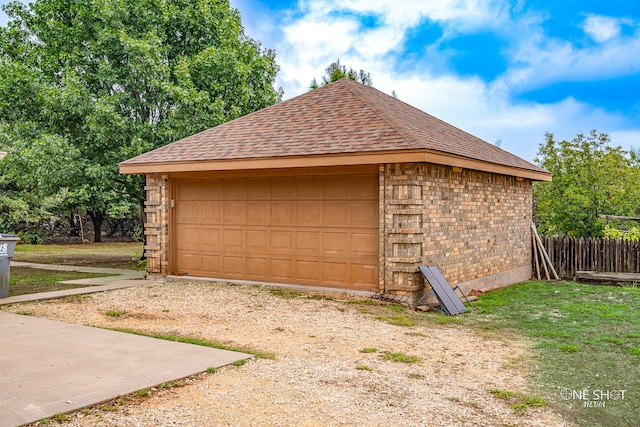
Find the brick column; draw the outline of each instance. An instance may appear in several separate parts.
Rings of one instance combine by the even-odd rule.
[[[381,229],[384,234],[382,256],[384,284],[380,286],[382,292],[409,296],[413,304],[421,296],[424,283],[417,267],[423,260],[423,248],[425,239],[423,222],[424,215],[423,189],[425,176],[423,164],[386,164],[384,168],[383,176],[381,180],[384,193],[381,197],[381,209],[384,213]]]
[[[145,255],[147,259],[147,271],[149,275],[164,276],[168,275],[168,205],[169,201],[168,184],[168,176],[159,174],[148,174],[146,177],[146,184],[145,189],[146,193],[145,210],[146,221],[144,225],[145,233],[147,240],[145,247]]]

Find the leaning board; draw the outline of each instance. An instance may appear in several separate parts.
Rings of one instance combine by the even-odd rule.
[[[466,312],[467,310],[463,303],[449,284],[436,266],[419,266],[420,271],[431,286],[432,289],[444,312],[448,315],[453,315]]]

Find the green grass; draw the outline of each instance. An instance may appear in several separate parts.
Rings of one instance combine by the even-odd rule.
[[[231,346],[217,342],[195,338],[176,335],[160,334],[151,334],[128,328],[105,328],[111,330],[143,336],[172,341],[185,343],[219,349],[245,353],[254,355],[255,357],[265,359],[275,359],[275,354],[274,353],[239,347]]]
[[[377,352],[377,348],[372,347],[368,347],[359,350],[360,353],[373,353]]]
[[[389,352],[382,355],[383,359],[396,362],[412,364],[415,363],[421,363],[421,361],[418,357],[405,355],[404,353],[398,352]]]
[[[95,273],[65,272],[66,271],[43,270],[25,267],[11,267],[10,272],[9,296],[14,296],[30,294],[53,291],[86,287],[87,285],[68,284],[58,283],[63,281],[80,279],[84,279],[109,276],[105,274]]]
[[[14,261],[48,264],[73,265],[140,270],[145,268],[145,263],[140,263],[139,260],[143,252],[143,243],[97,243],[62,245],[36,245],[18,244],[15,250]]]
[[[111,310],[106,312],[105,311],[105,315],[109,317],[115,317],[115,318],[123,316],[126,313],[122,311],[120,311]]]
[[[384,314],[379,314],[375,316],[376,319],[381,320],[385,322],[393,325],[410,327],[416,325],[418,321],[415,315],[400,314],[396,314],[388,315],[388,310],[384,310]]]
[[[401,326],[406,326],[408,327],[416,325],[417,322],[407,316],[403,315],[395,315],[390,317],[387,321],[389,324]]]
[[[495,397],[502,400],[507,400],[511,402],[510,406],[517,415],[522,415],[530,409],[534,407],[541,407],[547,404],[543,398],[534,395],[532,396],[516,392],[494,388],[493,388],[488,391]]]
[[[297,298],[303,295],[299,292],[292,290],[284,288],[269,288],[269,293],[272,295],[288,299]]]
[[[604,408],[582,408],[583,401],[576,399],[562,400],[560,393],[563,389],[578,390],[625,390],[629,393],[637,393],[640,389],[640,310],[640,289],[636,287],[618,287],[587,285],[571,282],[545,282],[533,281],[509,287],[483,295],[474,304],[475,310],[458,318],[462,324],[476,328],[480,332],[490,330],[498,334],[515,334],[527,337],[533,344],[535,363],[532,367],[538,392],[581,425],[632,425],[637,420],[633,414],[640,414],[640,399],[630,397],[606,403]],[[537,406],[525,400],[513,405]],[[523,410],[519,406],[513,410]]]
[[[506,400],[514,398],[519,395],[519,393],[501,389],[493,388],[488,390],[495,398]]]

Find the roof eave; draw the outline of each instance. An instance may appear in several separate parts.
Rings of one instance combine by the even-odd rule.
[[[440,152],[428,151],[424,155],[424,161],[430,163],[440,164],[449,166],[475,170],[529,179],[536,181],[552,181],[552,174],[546,171],[521,168],[507,165],[494,163]]]
[[[539,181],[551,181],[551,174],[545,171],[539,171],[492,163],[434,151],[416,150],[404,150],[367,153],[279,157],[239,159],[157,162],[134,163],[124,162],[119,164],[121,174],[174,173],[240,170],[294,168],[377,164],[423,162],[501,174]]]

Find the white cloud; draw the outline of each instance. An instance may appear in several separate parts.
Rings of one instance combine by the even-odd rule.
[[[417,2],[413,0],[396,0],[392,2],[388,0],[328,0],[322,3],[330,10],[345,10],[367,15],[373,14],[382,17],[384,24],[399,28],[409,28],[414,26],[424,19],[442,22],[457,21],[475,25],[483,25],[493,22],[496,15],[496,11],[500,12],[506,2],[499,0],[490,1],[482,0],[446,0]]]
[[[370,72],[375,81],[380,72],[392,72],[388,55],[401,51],[405,40],[407,30],[416,26],[426,19],[442,23],[451,28],[451,21],[459,22],[455,27],[467,27],[483,25],[496,25],[496,14],[490,6],[490,2],[473,0],[450,0],[434,2],[417,2],[410,0],[398,0],[392,4],[387,0],[328,0],[324,1],[303,1],[299,3],[297,12],[287,17],[280,17],[282,38],[274,42],[281,70],[280,79],[288,97],[292,88],[297,93],[307,88],[312,77],[320,77],[328,65],[339,58],[343,64]],[[362,23],[363,17],[373,18],[375,25],[367,26]]]
[[[597,42],[603,42],[619,36],[621,31],[620,20],[618,19],[604,16],[594,15],[588,15],[583,24],[583,30],[592,38]]]
[[[605,44],[583,48],[579,48],[567,41],[545,39],[532,37],[529,41],[512,48],[514,52],[511,58],[513,65],[500,79],[507,86],[518,92],[539,88],[555,82],[576,81],[589,81],[627,76],[636,74],[640,72],[640,36],[613,39]]]

